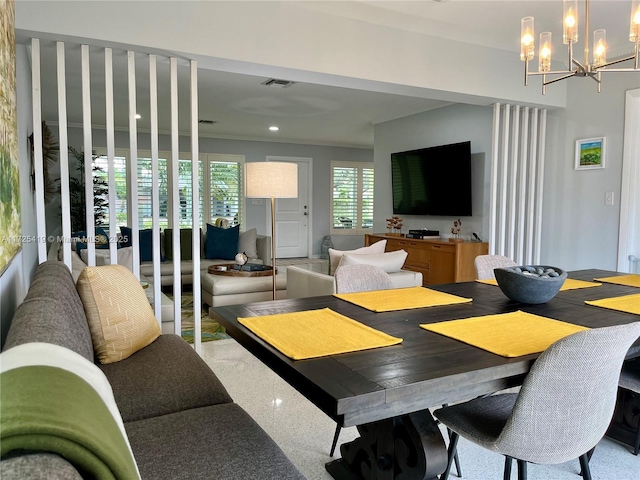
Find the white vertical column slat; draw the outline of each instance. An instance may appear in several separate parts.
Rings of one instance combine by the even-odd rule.
[[[128,180],[127,185],[127,215],[132,237],[130,240],[132,247],[132,258],[133,272],[138,279],[140,278],[139,232],[137,198],[138,200],[137,167],[137,121],[136,116],[137,112],[136,99],[135,51],[128,51],[128,93],[129,115],[129,136],[130,152],[128,162],[127,176]]]
[[[509,219],[507,223],[506,233],[507,237],[507,245],[506,256],[513,259],[515,255],[515,244],[517,233],[516,222],[517,200],[517,176],[519,169],[520,158],[518,154],[520,138],[519,139],[520,125],[520,105],[515,105],[513,110],[512,129],[512,145],[508,203]]]
[[[34,130],[33,135],[34,159],[35,190],[36,198],[36,224],[38,259],[40,264],[47,260],[46,222],[44,196],[44,187],[42,137],[41,94],[41,87],[40,44],[39,39],[34,38],[31,43],[32,45],[32,103],[33,125]]]
[[[161,328],[162,326],[161,312],[160,247],[159,206],[159,181],[158,148],[157,87],[157,74],[156,55],[151,54],[149,57],[149,79],[150,89],[149,93],[150,103],[151,148],[152,174],[152,245],[153,249],[152,256],[153,264],[154,308],[154,312]]]
[[[95,265],[95,227],[94,204],[93,173],[91,114],[91,102],[90,87],[91,83],[90,74],[90,68],[89,45],[81,45],[82,88],[83,124],[84,173],[85,177],[86,235],[87,233],[87,263],[90,267]]]
[[[492,140],[491,168],[490,191],[489,247],[489,254],[497,254],[497,195],[498,189],[497,185],[498,173],[499,145],[500,119],[501,107],[500,103],[495,103],[493,111]]]
[[[531,122],[530,149],[527,197],[527,206],[526,210],[527,222],[526,238],[527,238],[525,253],[525,263],[533,263],[533,252],[534,226],[535,206],[537,153],[538,131],[538,108],[532,109]]]
[[[172,193],[171,197],[172,225],[173,230],[172,234],[174,266],[173,274],[174,314],[174,331],[176,335],[181,335],[181,274],[179,258],[181,258],[179,212],[179,132],[178,109],[178,92],[177,59],[173,57],[170,60],[171,100],[171,167]]]
[[[107,156],[108,172],[108,191],[109,213],[109,243],[111,264],[114,265],[118,263],[117,258],[116,206],[115,165],[114,115],[113,78],[113,56],[111,48],[105,48],[105,95],[106,127]]]
[[[57,76],[58,98],[58,117],[59,129],[58,133],[59,141],[60,175],[61,203],[62,237],[63,235],[63,260],[70,270],[72,269],[71,260],[71,244],[70,240],[71,236],[70,209],[69,174],[68,149],[67,115],[66,92],[66,76],[65,47],[64,42],[56,42],[57,54]]]
[[[200,197],[198,177],[199,176],[198,161],[199,156],[198,129],[198,105],[197,62],[191,59],[190,69],[191,135],[192,180],[192,205],[193,217],[192,221],[193,235],[193,286],[194,326],[194,346],[197,353],[201,355],[201,290],[200,286],[201,282],[200,275],[200,236],[195,232],[199,232],[200,225],[199,214],[199,195]]]
[[[500,176],[499,195],[499,205],[498,209],[499,215],[498,240],[498,253],[504,256],[505,252],[506,234],[507,194],[509,158],[510,108],[512,107],[508,104],[504,105],[504,114],[502,140]]]
[[[546,126],[547,110],[543,108],[540,112],[539,139],[538,145],[537,188],[535,193],[536,203],[534,244],[533,253],[533,263],[540,264],[541,239],[542,229],[542,214],[544,191],[544,178],[545,156]]]
[[[521,143],[520,166],[519,170],[520,174],[518,192],[518,205],[517,244],[517,251],[514,260],[517,264],[521,265],[525,263],[525,238],[526,240],[525,223],[526,188],[527,182],[527,165],[529,133],[529,115],[530,117],[529,107],[524,107],[522,117],[522,136]]]

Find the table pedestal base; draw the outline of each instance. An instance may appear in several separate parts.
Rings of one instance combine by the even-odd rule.
[[[446,469],[447,453],[444,441],[436,422],[427,409],[423,411],[362,425],[357,427],[361,437],[340,446],[342,458],[326,464],[326,468],[333,478],[339,480],[367,479],[392,480],[434,479]]]

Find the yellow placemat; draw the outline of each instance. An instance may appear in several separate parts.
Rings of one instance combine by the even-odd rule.
[[[565,291],[569,290],[585,288],[601,286],[603,284],[599,283],[579,280],[567,278],[560,289],[560,291]],[[488,279],[486,280],[476,280],[476,282],[482,283],[490,285],[498,286],[497,279]]]
[[[627,275],[599,278],[593,279],[602,282],[611,283],[620,285],[636,287],[640,287],[640,275],[634,274]]]
[[[331,310],[327,308],[323,309],[254,317],[237,318],[240,323],[288,357],[297,360],[313,358],[394,345],[401,343],[403,339],[390,336]]]
[[[449,337],[505,357],[515,357],[542,352],[558,339],[588,328],[520,311],[510,313],[484,316],[436,323],[419,325],[425,329]]]
[[[630,295],[603,299],[592,301],[585,301],[587,304],[609,309],[640,315],[640,294],[634,294]]]
[[[471,298],[465,298],[421,287],[404,288],[342,294],[334,294],[336,297],[375,312],[383,312],[437,306],[449,305],[461,303],[472,302]]]

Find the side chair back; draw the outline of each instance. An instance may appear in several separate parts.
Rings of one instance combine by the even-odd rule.
[[[474,264],[476,271],[476,278],[479,280],[484,280],[495,279],[494,269],[513,266],[517,264],[511,259],[501,255],[479,255],[474,259]]]
[[[571,335],[554,343],[536,360],[523,384],[510,416],[496,441],[496,450],[513,458],[540,464],[556,464],[576,458],[593,448],[605,434],[613,415],[620,371],[629,348],[640,335],[640,321],[631,324],[588,330]]]
[[[337,293],[348,293],[389,289],[393,288],[393,283],[389,276],[383,269],[376,266],[363,264],[348,265],[339,266],[334,273]]]

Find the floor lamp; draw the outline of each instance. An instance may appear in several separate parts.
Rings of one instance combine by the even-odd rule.
[[[271,248],[273,275],[273,299],[276,300],[276,240],[275,217],[275,198],[298,198],[298,167],[296,163],[280,162],[251,162],[245,164],[245,196],[248,198],[270,198],[271,202],[271,237],[272,243]]]

